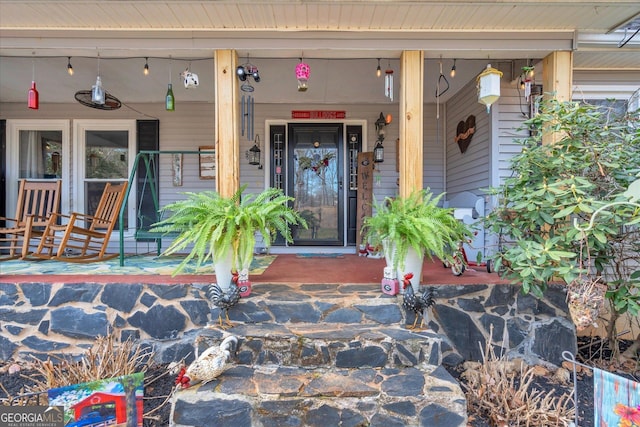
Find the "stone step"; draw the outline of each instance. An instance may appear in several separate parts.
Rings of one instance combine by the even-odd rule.
[[[463,427],[467,425],[466,400],[458,384],[444,368],[423,363],[413,367],[395,368],[309,368],[268,364],[256,366],[238,365],[232,367],[212,382],[176,391],[172,397],[172,425],[176,427],[266,427],[299,426],[313,427],[346,426],[396,427],[407,426],[442,427]]]
[[[200,354],[209,347],[218,345],[226,335],[235,335],[239,340],[235,358],[239,363],[252,366],[268,364],[276,364],[280,366],[355,368],[367,367],[374,368],[387,368],[416,366],[424,363],[436,366],[442,364],[442,351],[450,349],[444,336],[428,331],[411,331],[395,325],[386,326],[380,325],[374,326],[362,324],[343,325],[302,324],[288,325],[263,323],[250,325],[238,324],[228,331],[206,328],[189,333],[181,340],[187,347],[192,339],[193,351],[185,360],[189,364],[194,358],[196,351]]]

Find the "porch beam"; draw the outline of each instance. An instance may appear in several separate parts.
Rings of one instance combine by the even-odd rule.
[[[571,100],[573,67],[573,52],[569,51],[555,51],[545,57],[542,62],[543,66],[542,80],[543,86],[544,98],[547,99],[552,97],[563,102]],[[542,144],[549,144],[554,143],[560,139],[562,135],[558,133],[544,132],[542,138]]]
[[[216,50],[214,54],[214,65],[215,95],[214,114],[216,157],[216,188],[221,197],[231,197],[239,188],[239,147],[240,143],[239,128],[239,107],[237,81],[235,71],[238,62],[236,50]]]
[[[424,57],[424,51],[403,51],[400,57],[400,78],[399,115],[398,119],[399,125],[399,197],[405,197],[409,195],[415,190],[421,190],[423,186],[423,107]]]

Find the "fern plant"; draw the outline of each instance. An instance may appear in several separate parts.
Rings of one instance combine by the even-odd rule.
[[[395,248],[392,258],[394,263],[393,268],[403,267],[404,260],[410,247],[431,259],[434,255],[443,261],[453,261],[453,251],[460,241],[465,241],[471,237],[472,233],[465,224],[454,218],[453,209],[440,207],[438,204],[443,195],[434,196],[430,189],[415,191],[405,198],[385,198],[383,202],[373,201],[374,215],[364,218],[362,230],[365,236],[365,240],[376,246],[390,244]]]
[[[238,270],[249,267],[253,257],[256,240],[255,233],[261,233],[266,247],[269,247],[278,233],[288,242],[293,242],[289,225],[307,226],[305,220],[288,205],[294,198],[285,195],[280,189],[270,188],[257,195],[252,194],[242,197],[247,185],[243,185],[231,198],[221,197],[217,192],[207,191],[197,193],[185,192],[186,199],[170,203],[163,208],[163,213],[171,213],[165,219],[154,224],[151,231],[162,233],[179,233],[170,246],[164,252],[164,256],[184,251],[188,246],[192,245],[189,253],[174,272],[175,276],[195,257],[198,267],[208,260],[215,262],[223,257],[230,248],[232,252],[232,268]]]

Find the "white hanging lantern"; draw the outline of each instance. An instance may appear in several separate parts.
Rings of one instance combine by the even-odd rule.
[[[487,105],[487,113],[489,113],[491,105],[499,99],[500,95],[500,78],[502,77],[503,73],[496,69],[491,67],[491,64],[488,64],[485,70],[477,76],[478,102]]]
[[[104,105],[105,103],[105,91],[102,85],[101,79],[102,78],[98,75],[96,79],[96,83],[92,87],[92,102],[93,102],[100,105]]]

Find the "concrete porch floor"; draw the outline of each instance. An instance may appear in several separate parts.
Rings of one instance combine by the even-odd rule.
[[[383,269],[386,265],[384,259],[377,259],[350,254],[303,256],[292,254],[278,254],[275,259],[262,274],[249,276],[252,284],[326,284],[357,283],[370,284],[379,286],[383,276]],[[86,283],[89,276],[92,283],[138,283],[169,284],[195,282],[215,282],[215,275],[211,274],[185,275],[181,274],[174,277],[170,275],[104,274],[93,274],[94,266],[90,263],[86,264],[86,275],[78,274],[6,274],[2,272],[2,263],[0,263],[0,280],[15,283],[27,283],[36,281],[42,283]],[[460,276],[454,276],[450,268],[445,268],[439,260],[426,260],[423,265],[422,285],[432,285],[508,284],[496,272],[488,273],[485,267],[470,267]],[[37,269],[38,261],[33,261]]]

